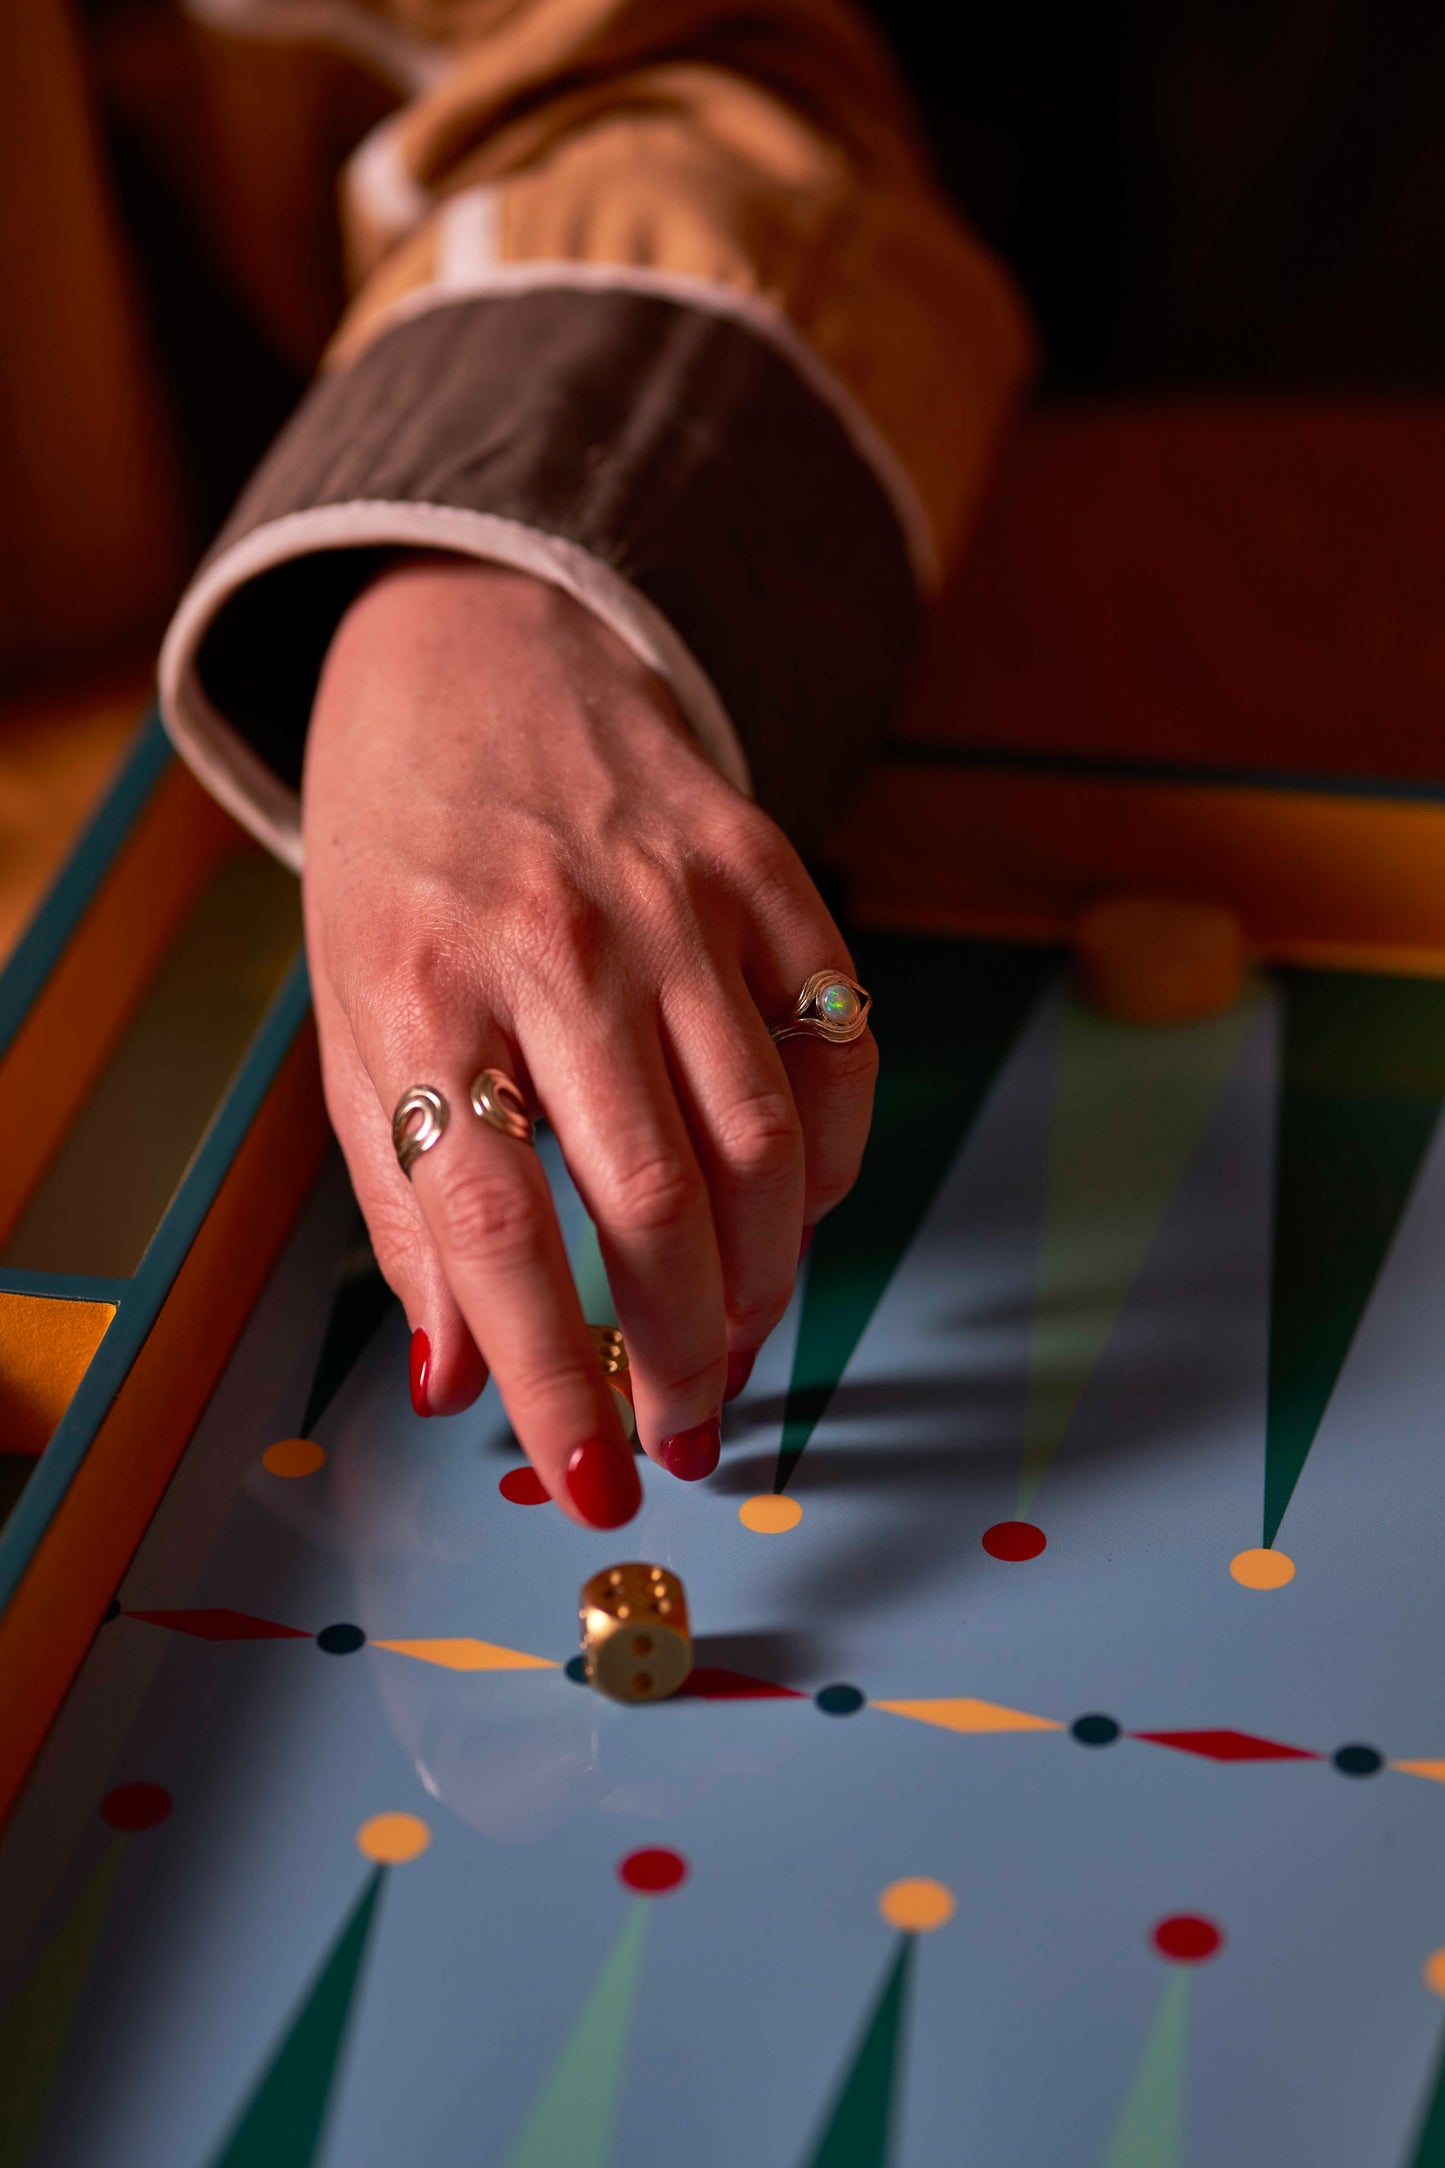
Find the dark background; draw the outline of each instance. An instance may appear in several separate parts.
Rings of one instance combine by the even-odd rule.
[[[895,47],[927,118],[947,186],[1020,277],[1043,334],[1050,384],[1068,388],[1342,390],[1422,389],[1445,381],[1445,9],[1372,0],[1165,0],[1130,6],[1095,0],[1059,5],[1020,0],[951,7],[942,0],[876,0],[870,11]]]

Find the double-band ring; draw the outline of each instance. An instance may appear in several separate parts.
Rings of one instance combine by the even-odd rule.
[[[440,1090],[427,1084],[409,1089],[398,1102],[392,1120],[392,1142],[400,1169],[410,1181],[416,1160],[437,1145],[446,1129],[450,1116],[449,1104]],[[501,1134],[531,1144],[534,1130],[519,1088],[501,1071],[484,1068],[472,1081],[469,1100],[476,1115]]]
[[[815,1037],[836,1045],[853,1043],[866,1031],[872,998],[858,983],[840,972],[825,970],[812,974],[799,992],[792,1015],[770,1032],[775,1043],[799,1036]]]
[[[529,1144],[533,1141],[533,1124],[527,1113],[525,1102],[517,1085],[501,1071],[488,1068],[480,1071],[470,1085],[470,1099],[473,1110],[479,1117],[500,1133]]]
[[[401,1170],[410,1181],[415,1161],[439,1142],[448,1122],[449,1112],[447,1101],[438,1089],[423,1085],[408,1090],[398,1102],[393,1116],[392,1131],[393,1147]]]

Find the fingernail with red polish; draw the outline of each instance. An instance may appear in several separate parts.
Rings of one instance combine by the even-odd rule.
[[[428,1337],[424,1330],[418,1328],[413,1332],[410,1347],[410,1391],[413,1408],[418,1417],[428,1417],[431,1413],[428,1401],[428,1390],[431,1351]]]
[[[804,1227],[799,1252],[799,1264],[806,1255],[816,1232],[816,1225]]]
[[[748,1382],[756,1360],[756,1351],[729,1352],[724,1400],[730,1401],[739,1395]]]
[[[684,1481],[693,1482],[708,1476],[716,1469],[720,1456],[720,1418],[714,1417],[706,1422],[664,1439],[659,1449],[662,1463],[674,1476]]]
[[[587,1441],[574,1450],[566,1469],[566,1481],[571,1498],[585,1519],[595,1527],[612,1528],[631,1519],[641,1502],[641,1486],[631,1451],[600,1437]]]

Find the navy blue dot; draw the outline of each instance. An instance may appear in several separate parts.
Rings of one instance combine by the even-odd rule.
[[[316,1635],[317,1644],[326,1654],[340,1655],[353,1653],[365,1645],[366,1637],[364,1631],[355,1624],[341,1622],[327,1626]]]
[[[574,1683],[586,1686],[588,1683],[585,1657],[579,1654],[568,1660],[564,1667],[566,1677]]]
[[[1117,1721],[1104,1714],[1095,1713],[1082,1716],[1071,1725],[1072,1735],[1078,1742],[1091,1747],[1102,1747],[1114,1743],[1120,1735],[1121,1727]]]
[[[840,1717],[854,1714],[864,1706],[866,1697],[859,1689],[847,1683],[835,1683],[822,1688],[815,1697],[816,1705],[823,1713]]]
[[[1342,1773],[1354,1777],[1365,1777],[1377,1773],[1383,1765],[1383,1756],[1370,1746],[1362,1744],[1351,1744],[1343,1747],[1336,1752],[1333,1758],[1335,1767]]]

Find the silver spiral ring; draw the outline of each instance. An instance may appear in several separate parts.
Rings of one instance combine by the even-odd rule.
[[[526,1110],[525,1102],[517,1085],[501,1071],[489,1068],[480,1071],[470,1085],[470,1099],[473,1111],[499,1133],[529,1144],[533,1141],[534,1126]]]
[[[448,1123],[449,1111],[447,1102],[439,1090],[430,1086],[417,1086],[407,1091],[398,1102],[393,1116],[392,1131],[393,1146],[401,1170],[410,1181],[414,1162],[438,1143]]]

